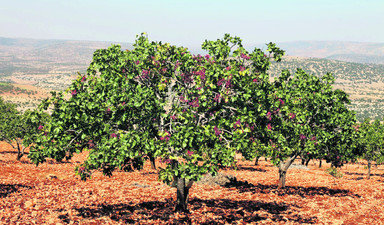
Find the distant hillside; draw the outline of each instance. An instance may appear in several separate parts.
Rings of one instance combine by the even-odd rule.
[[[35,94],[30,99],[20,95],[12,94],[17,92],[4,92],[0,93],[6,100],[11,101],[19,105],[22,110],[33,108],[43,98],[52,90],[62,90],[68,87],[78,72],[84,73],[92,59],[93,53],[96,49],[105,48],[111,46],[112,42],[80,41],[55,40],[22,39],[14,38],[0,38],[0,82],[24,85],[25,87],[33,89]],[[132,44],[128,43],[113,43],[121,45],[123,49],[132,49]],[[9,87],[3,86],[3,89]]]
[[[286,55],[291,56],[305,57],[322,58],[326,58],[339,60],[351,62],[384,64],[384,43],[372,43],[356,42],[334,41],[295,41],[293,42],[277,42],[276,44],[284,50],[286,51]],[[256,46],[260,48],[264,47],[266,45],[248,45],[246,49],[252,49]]]
[[[73,73],[83,69],[91,62],[93,53],[96,49],[105,48],[113,44],[109,42],[81,41],[53,40],[21,39],[5,38],[0,38],[0,76],[8,76],[14,73],[36,73],[45,74],[64,67],[71,66],[68,71]],[[123,49],[131,49],[133,44],[125,43],[113,43],[116,44],[121,44]]]
[[[64,90],[70,85],[78,72],[84,73],[92,59],[93,52],[97,49],[109,47],[112,43],[108,42],[23,39],[0,38],[0,94],[6,100],[17,104],[20,110],[26,110],[34,107],[53,90]],[[287,55],[295,55],[311,57],[315,56],[320,58],[284,57],[282,63],[273,63],[270,73],[272,77],[278,76],[283,69],[289,69],[293,74],[297,68],[302,68],[309,73],[321,76],[328,72],[332,72],[336,78],[335,87],[345,90],[349,94],[352,101],[351,108],[355,110],[360,121],[365,117],[382,118],[384,114],[384,65],[378,64],[384,62],[384,44],[345,42],[291,42],[277,44],[287,51]],[[347,61],[367,62],[376,64],[356,63],[325,59],[320,57],[340,59]],[[132,49],[132,44],[126,43],[120,43],[123,49]],[[200,50],[190,49],[195,54],[204,52]]]
[[[277,63],[273,62],[270,72],[271,76],[275,76],[280,74],[281,70],[286,69],[290,70],[291,72],[295,72],[297,68],[301,68],[309,73],[317,76],[321,76],[327,73],[327,72],[331,72],[338,80],[342,80],[349,83],[358,84],[369,84],[375,82],[384,82],[384,65],[370,64],[347,62],[336,60],[313,58],[289,57],[284,57],[282,62]]]
[[[325,58],[330,59],[332,59],[344,61],[349,62],[365,63],[376,64],[384,64],[384,56],[372,55],[354,54],[335,54],[337,55],[332,55]]]
[[[307,73],[316,75],[317,76],[322,76],[328,72],[330,72],[336,77],[335,87],[343,90],[350,95],[350,98],[352,102],[351,108],[357,112],[357,118],[361,121],[366,117],[382,119],[384,116],[384,65],[368,64],[355,63],[324,59],[312,58],[288,57],[284,57],[281,63],[273,63],[269,72],[272,78],[280,75],[283,69],[288,69],[292,74],[299,68],[304,69]]]

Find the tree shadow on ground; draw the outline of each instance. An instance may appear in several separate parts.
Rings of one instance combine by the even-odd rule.
[[[283,203],[252,201],[243,200],[239,201],[227,199],[214,199],[206,200],[193,198],[189,204],[190,213],[178,213],[177,217],[174,211],[175,203],[172,199],[168,199],[164,202],[154,201],[137,204],[132,203],[128,204],[104,205],[95,205],[88,207],[77,208],[78,215],[84,218],[95,219],[105,216],[109,217],[115,221],[120,221],[126,223],[133,223],[149,221],[160,221],[169,224],[189,224],[193,223],[204,224],[225,224],[252,223],[269,219],[275,222],[285,222],[290,221],[300,223],[310,223],[315,224],[319,220],[315,217],[304,218],[296,213],[298,209],[291,209],[292,206],[299,207],[295,205],[290,206]],[[70,223],[68,214],[58,216],[64,222]],[[190,219],[195,210],[202,216],[193,216],[194,220]],[[262,211],[264,216],[259,216],[258,211]],[[197,211],[204,207],[204,211]],[[196,221],[196,218],[200,218],[200,221]],[[215,214],[210,217],[209,214]]]
[[[275,165],[271,164],[265,164],[263,165],[259,165],[265,167],[277,168]]]
[[[6,197],[11,194],[18,191],[21,188],[31,189],[32,187],[30,186],[18,184],[0,184],[0,198],[2,198]]]
[[[304,218],[298,215],[294,215],[295,210],[291,209],[292,206],[299,208],[299,206],[295,205],[288,205],[283,203],[269,202],[242,200],[237,201],[228,199],[208,199],[210,200],[193,199],[190,203],[190,208],[193,210],[197,210],[203,206],[206,206],[213,209],[209,213],[214,213],[216,217],[219,217],[223,224],[238,224],[239,222],[244,223],[252,223],[264,220],[270,219],[275,222],[288,222],[288,220],[292,222],[307,223],[316,223],[318,218],[314,217]],[[217,224],[213,218],[211,221],[207,221],[201,224]],[[261,217],[257,211],[267,212],[270,215],[265,215],[265,212]]]
[[[13,151],[1,151],[0,154],[17,154],[17,150]]]
[[[326,195],[330,196],[343,197],[347,196],[352,197],[361,197],[358,195],[353,193],[348,190],[340,189],[334,189],[326,187],[312,187],[290,186],[286,186],[285,189],[278,189],[276,185],[268,185],[260,184],[254,185],[245,181],[246,182],[241,181],[233,180],[231,182],[225,185],[225,187],[234,187],[239,190],[240,193],[246,192],[259,193],[267,194],[272,193],[278,194],[279,196],[288,195],[298,195],[302,197],[312,196],[317,195]]]
[[[367,175],[367,173],[363,173],[351,172],[344,172],[344,174],[349,175],[356,175],[366,177]],[[384,177],[384,174],[371,173],[370,175],[373,176]]]
[[[158,174],[158,173],[154,171],[149,171],[151,172],[141,172],[141,175],[149,175]]]
[[[356,180],[354,181],[362,180],[366,179],[366,177],[362,177],[360,176],[361,177],[358,177],[354,178],[356,177],[350,178],[347,179],[349,180]]]
[[[69,161],[58,161],[52,160],[48,160],[44,163],[53,165],[58,164],[69,164],[73,162]],[[28,159],[21,159],[19,162],[23,164],[35,164],[32,162]]]
[[[31,162],[32,161],[26,160],[22,160],[22,158],[19,162],[23,164],[35,164]]]
[[[248,166],[241,166],[241,165],[237,167],[237,170],[246,170],[254,172],[254,171],[261,172],[266,172],[266,170],[261,168]]]

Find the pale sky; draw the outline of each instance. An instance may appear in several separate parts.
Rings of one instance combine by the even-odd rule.
[[[150,39],[191,47],[199,47],[204,40],[215,40],[222,37],[226,33],[241,37],[245,44],[294,41],[301,40],[327,40],[373,42],[379,42],[384,43],[384,0],[214,0],[139,0],[135,1],[127,0],[0,0],[0,37],[52,39],[87,40],[127,42],[134,42],[136,35],[146,31]]]

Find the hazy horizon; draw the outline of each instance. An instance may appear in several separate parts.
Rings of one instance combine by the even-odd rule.
[[[287,1],[281,0],[263,1],[240,0],[235,2],[227,0],[195,1],[183,1],[169,0],[159,1],[151,0],[143,1],[119,0],[104,1],[98,0],[84,0],[80,1],[72,0],[63,1],[41,0],[7,0],[0,9],[0,36],[11,38],[26,38],[39,39],[100,41],[132,43],[137,35],[146,31],[150,39],[193,48],[199,47],[204,40],[215,40],[222,37],[226,33],[243,38],[243,44],[250,45],[272,42],[279,43],[297,41],[342,41],[384,43],[384,30],[377,27],[384,27],[384,15],[381,11],[384,7],[384,1],[374,0],[341,0],[337,1],[325,0],[314,1],[298,0]]]
[[[49,38],[45,38],[25,37],[20,37],[14,36],[16,37],[4,36],[0,36],[0,38],[15,39],[37,40],[56,41],[76,41],[83,42],[81,41],[88,42],[114,42],[111,40],[97,40],[79,39]],[[384,44],[384,40],[383,42],[365,41],[358,41],[338,40],[306,40],[301,40],[281,41],[275,42],[278,43],[293,43],[298,42],[296,43],[305,42],[338,42],[357,43],[361,43]],[[132,42],[122,41],[114,41],[117,43],[121,43],[132,44],[136,41],[132,39]],[[258,43],[246,43],[249,45],[263,45],[270,42],[269,40],[268,42]],[[222,38],[223,37],[219,37],[215,39]],[[150,37],[148,39],[152,40]],[[160,40],[158,40],[162,42],[164,41]],[[237,35],[232,35],[235,36]]]

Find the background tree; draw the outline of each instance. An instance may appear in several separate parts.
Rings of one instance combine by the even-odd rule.
[[[240,76],[245,72],[257,75],[248,84],[244,84],[248,93],[244,93],[243,96],[237,95],[234,97],[235,103],[234,107],[232,108],[235,121],[234,127],[227,127],[226,129],[231,130],[233,137],[233,144],[246,160],[251,160],[255,159],[255,164],[258,164],[258,158],[262,156],[267,156],[269,149],[272,144],[268,135],[271,124],[271,112],[268,111],[276,104],[280,104],[272,96],[274,91],[274,87],[270,80],[268,71],[272,61],[280,62],[285,52],[279,48],[273,43],[268,43],[266,52],[256,48],[250,55],[251,62],[248,62],[252,69],[246,69],[240,65]]]
[[[313,75],[309,75],[299,68],[293,77],[288,71],[283,71],[280,77],[274,82],[275,92],[272,96],[271,103],[275,98],[275,102],[269,110],[268,115],[269,120],[271,121],[267,127],[270,140],[269,153],[273,163],[279,167],[279,179],[278,188],[285,188],[286,173],[289,167],[298,156],[304,156],[308,155],[317,156],[321,155],[325,156],[331,161],[333,165],[340,166],[342,161],[350,156],[348,152],[353,149],[352,142],[352,138],[348,136],[353,130],[353,125],[355,122],[355,117],[353,112],[347,109],[349,102],[347,94],[340,90],[333,90],[334,77],[329,73],[320,78]]]
[[[17,155],[17,160],[20,160],[22,156],[24,153],[24,148],[21,142],[23,141],[17,136],[19,136],[17,131],[19,126],[20,120],[20,116],[14,104],[4,102],[4,101],[1,97],[0,100],[0,141],[4,141],[12,146],[12,148],[13,148],[18,150]]]
[[[360,152],[360,156],[367,161],[367,166],[368,170],[367,174],[367,178],[370,179],[371,171],[371,166],[372,162],[376,161],[376,163],[380,163],[384,161],[384,151],[383,147],[384,141],[384,127],[380,120],[376,120],[372,122],[368,117],[364,122],[356,127],[358,131],[358,138],[357,140]]]
[[[16,159],[20,160],[24,154],[25,149],[33,143],[34,137],[38,131],[43,125],[47,115],[37,115],[37,112],[28,110],[23,114],[17,110],[14,104],[4,102],[2,98],[0,98],[0,140],[4,141],[9,144],[13,148],[17,150],[17,155]],[[36,126],[39,123],[41,127]],[[33,116],[33,121],[31,120]]]

